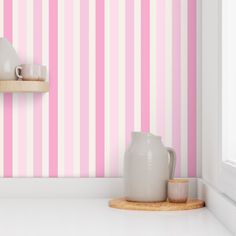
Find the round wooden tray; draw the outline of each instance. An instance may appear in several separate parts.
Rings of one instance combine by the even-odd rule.
[[[128,201],[123,198],[118,198],[120,199],[113,199],[109,201],[109,206],[113,208],[129,210],[134,210],[153,211],[174,211],[189,210],[201,208],[205,206],[205,205],[204,201],[195,199],[190,199],[185,203],[171,203],[167,201],[165,202],[156,202],[150,203],[134,202]]]

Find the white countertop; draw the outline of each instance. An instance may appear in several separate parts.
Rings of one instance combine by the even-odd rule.
[[[177,235],[186,236],[226,236],[231,235],[227,230],[213,215],[207,208],[195,210],[178,212],[143,212],[112,209],[107,206],[108,199],[0,199],[0,227],[1,235],[8,236],[91,236],[144,236],[179,236]]]

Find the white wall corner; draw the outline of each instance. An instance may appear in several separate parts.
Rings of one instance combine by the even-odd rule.
[[[236,226],[235,222],[236,216],[236,203],[226,196],[218,191],[218,190],[202,179],[198,179],[198,198],[204,200],[206,204],[206,206],[214,215],[228,230],[232,232],[233,235],[236,235]]]
[[[221,44],[219,34],[220,36],[220,0],[204,0],[202,3],[202,137],[202,178],[206,180],[216,187],[218,184],[218,178],[220,150],[220,117],[218,116],[220,109],[220,91],[221,87],[220,78],[220,52]]]

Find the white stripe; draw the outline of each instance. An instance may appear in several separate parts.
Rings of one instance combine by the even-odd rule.
[[[61,27],[58,27],[58,104],[60,104],[58,107],[58,176],[62,178],[65,174],[65,152],[64,145],[65,141],[64,136],[65,138],[64,126],[65,118],[64,120],[65,112],[64,114],[65,98],[65,82],[64,57],[65,59],[64,52],[64,48],[65,50],[64,43],[64,38],[65,36],[64,31],[65,33],[64,27],[66,27],[64,23],[65,16],[64,11],[64,0],[59,0],[58,3],[58,25]]]
[[[197,3],[197,177],[201,177],[202,175],[202,158],[201,160],[202,155],[201,151],[202,149],[201,140],[202,134],[201,130],[202,126],[201,120],[202,112],[202,91],[201,93],[202,87],[202,74],[201,76],[202,66],[201,62],[202,54],[202,43],[201,45],[202,39],[202,11],[202,0],[198,0]]]
[[[0,136],[0,176],[1,178],[4,174],[4,139],[4,123],[3,125],[4,119],[4,102],[3,98],[4,98],[3,94],[0,94],[0,131],[1,129]],[[3,4],[3,0],[0,0],[0,36],[3,37],[3,32],[4,24],[3,19],[4,13]]]
[[[110,91],[109,92],[110,84],[110,0],[105,0],[105,176],[108,177],[110,176],[110,126],[110,95],[109,97]]]
[[[95,117],[96,117],[95,108],[96,110],[95,103],[95,83],[96,85],[95,76],[95,69],[96,71],[95,62],[95,31],[96,33],[95,22],[96,22],[95,17],[96,1],[94,0],[89,0],[89,176],[91,177],[95,177],[96,175],[96,152],[95,154],[96,146],[96,132],[95,134],[96,126],[95,127],[96,122]]]
[[[134,98],[135,96],[134,103],[134,130],[136,131],[140,131],[141,125],[141,68],[141,18],[141,0],[135,0],[134,3]]]
[[[18,175],[18,158],[19,154],[18,149],[18,136],[19,138],[18,131],[18,100],[19,94],[13,92],[12,97],[12,144],[12,173],[13,177],[17,177]],[[19,17],[18,12],[18,5],[19,1],[17,0],[13,0],[12,4],[13,18],[13,38],[12,40],[13,46],[18,52],[18,21]]]
[[[165,49],[166,55],[165,70],[166,78],[165,83],[166,81],[165,93],[165,97],[166,113],[165,118],[166,116],[165,135],[165,145],[170,146],[172,145],[172,0],[166,0],[165,3],[165,17],[166,15],[165,24],[166,34],[165,36],[166,40]]]
[[[33,167],[34,162],[33,147],[33,119],[34,121],[33,114],[33,95],[34,94],[30,93],[25,97],[27,97],[26,106],[27,126],[27,136],[26,141],[27,139],[27,144],[26,149],[27,155],[26,164],[27,162],[26,169],[26,174],[28,177],[32,177],[34,168]],[[27,0],[27,36],[26,34],[27,40],[27,45],[26,62],[29,63],[33,63],[33,1],[29,0]]]
[[[42,176],[44,177],[48,177],[49,175],[49,93],[45,93],[42,97],[42,149]],[[43,64],[47,66],[49,72],[49,37],[48,31],[49,23],[49,15],[48,0],[42,0],[42,10],[43,14],[42,21],[42,60]],[[47,74],[47,80],[48,78],[48,72]]]
[[[73,49],[74,47],[73,61],[74,65],[73,66],[73,73],[74,77],[73,84],[73,100],[75,101],[73,104],[73,116],[74,114],[73,120],[74,124],[73,125],[74,129],[73,134],[73,156],[74,154],[73,161],[73,175],[79,177],[80,175],[80,1],[74,0],[73,4],[74,8],[73,7],[74,13],[73,12],[74,22],[74,26],[73,24],[74,29],[73,38],[74,36],[73,43],[74,41]]]
[[[153,134],[157,133],[157,69],[156,71],[157,65],[157,1],[155,0],[151,0],[150,3],[150,130]]]
[[[123,171],[123,160],[125,149],[125,62],[126,64],[125,57],[125,0],[119,0],[119,17],[118,15],[119,21],[119,90],[118,94],[119,98],[119,125],[118,123],[119,131],[119,176],[121,176]]]
[[[187,104],[188,98],[188,0],[181,0],[181,177],[187,177],[188,163],[188,110],[188,102]]]

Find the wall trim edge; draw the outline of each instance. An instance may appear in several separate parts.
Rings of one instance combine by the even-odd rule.
[[[119,197],[123,196],[123,178],[2,178],[0,181],[0,198],[110,198]],[[193,198],[197,196],[197,178],[189,178],[189,196]]]
[[[236,216],[236,202],[235,202],[222,193],[220,192],[206,181],[202,179],[198,178],[198,187],[197,185],[198,192],[198,198],[204,200],[206,204],[206,206],[214,215],[227,229],[233,233],[233,235],[236,235],[236,226],[235,222]]]

